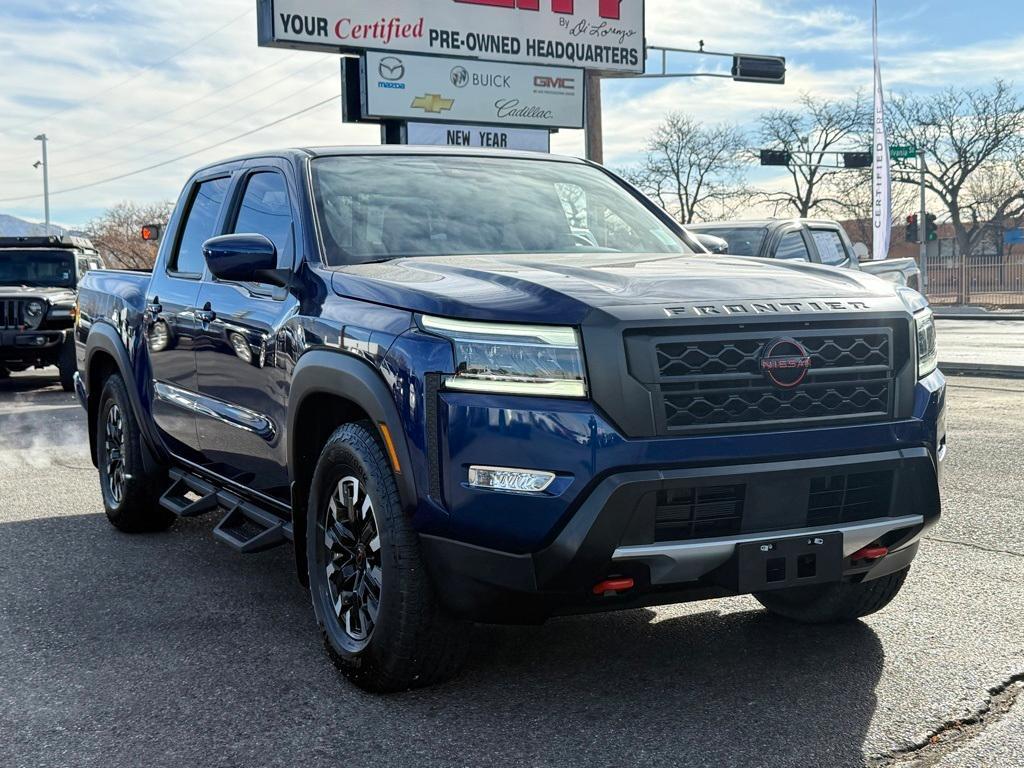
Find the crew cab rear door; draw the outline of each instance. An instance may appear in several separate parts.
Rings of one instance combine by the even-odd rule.
[[[198,407],[195,349],[196,335],[199,329],[195,313],[205,267],[202,245],[209,238],[219,233],[223,207],[230,184],[230,170],[206,172],[192,180],[168,229],[169,253],[158,261],[149,288],[144,329],[150,356],[153,390],[153,418],[165,442],[174,453],[191,460],[198,459],[199,446],[195,416]]]
[[[287,361],[279,352],[279,338],[289,317],[296,313],[298,301],[287,289],[264,284],[231,282],[214,279],[207,271],[198,300],[196,358],[199,392],[205,408],[196,417],[203,465],[214,473],[281,501],[289,499],[286,445],[283,434],[287,421],[288,386]],[[277,248],[279,269],[295,269],[298,213],[294,207],[295,191],[290,188],[287,164],[270,159],[248,162],[235,179],[225,217],[225,234],[257,233],[267,237]]]

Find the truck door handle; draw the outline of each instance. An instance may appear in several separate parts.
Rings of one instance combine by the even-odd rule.
[[[215,312],[211,309],[209,303],[203,309],[196,312],[196,316],[199,321],[205,325],[213,322],[217,316]]]

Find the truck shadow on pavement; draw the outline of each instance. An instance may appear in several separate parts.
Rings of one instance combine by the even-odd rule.
[[[388,697],[367,696],[347,683],[331,666],[320,646],[307,595],[296,583],[290,548],[247,558],[235,556],[211,539],[212,521],[183,521],[165,534],[126,537],[110,528],[101,514],[17,518],[0,526],[0,640],[5,693],[0,694],[0,731],[11,735],[0,746],[0,764],[48,765],[54,756],[73,756],[75,766],[157,765],[562,765],[860,766],[884,658],[882,643],[867,624],[807,628],[772,618],[745,599],[660,610],[557,619],[541,627],[476,627],[472,654],[464,674],[447,685]],[[74,480],[95,482],[84,470]]]

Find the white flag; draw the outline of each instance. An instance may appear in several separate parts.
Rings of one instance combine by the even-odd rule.
[[[873,259],[887,259],[891,240],[891,181],[889,149],[884,117],[884,98],[878,47],[878,11],[877,0],[873,0],[873,48],[874,70],[874,135],[873,142],[874,152],[872,188],[873,196]]]

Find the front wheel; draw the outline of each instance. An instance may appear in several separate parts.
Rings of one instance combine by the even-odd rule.
[[[909,569],[905,569],[870,581],[856,583],[848,582],[793,588],[757,593],[753,596],[770,612],[801,623],[818,624],[849,622],[875,613],[886,607],[900,591],[907,577]]]
[[[132,409],[124,382],[116,373],[105,380],[97,413],[96,434],[99,472],[105,511],[110,522],[120,530],[133,533],[166,530],[177,519],[173,513],[159,505],[159,498],[166,481],[166,475],[162,472],[147,471],[143,460],[140,430]]]
[[[331,436],[322,452],[316,468],[308,513],[307,556],[312,603],[329,655],[346,676],[363,689],[374,692],[392,692],[433,684],[452,677],[461,665],[465,647],[464,625],[447,615],[440,606],[421,559],[418,539],[401,507],[396,482],[371,422],[343,425]]]

